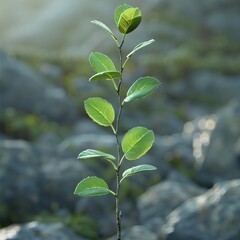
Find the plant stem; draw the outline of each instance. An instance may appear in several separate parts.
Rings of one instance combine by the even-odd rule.
[[[117,240],[121,240],[121,223],[122,215],[119,204],[120,180],[121,182],[120,173],[121,163],[122,163],[121,159],[121,155],[119,139],[118,134],[120,120],[123,107],[120,91],[121,91],[122,77],[121,77],[119,81],[118,87],[116,91],[117,92],[119,107],[118,113],[116,121],[115,134],[114,133],[115,136],[117,148],[117,155],[118,165],[116,171],[116,215],[117,235]],[[118,47],[119,51],[120,65],[120,71],[122,75],[124,69],[123,67],[122,52],[122,47],[125,39],[125,35],[124,35],[121,43]]]

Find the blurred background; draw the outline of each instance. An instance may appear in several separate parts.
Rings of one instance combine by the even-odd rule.
[[[135,80],[142,76],[154,76],[161,81],[160,87],[153,95],[128,105],[124,110],[120,130],[122,135],[130,128],[141,125],[154,130],[156,139],[153,148],[137,164],[148,163],[158,166],[157,172],[144,173],[131,178],[123,185],[121,198],[123,213],[123,239],[213,240],[240,240],[240,48],[240,2],[236,0],[158,0],[138,1],[128,0],[128,4],[141,9],[143,17],[142,22],[136,30],[127,36],[122,53],[127,54],[139,43],[154,38],[156,42],[136,53],[126,67],[124,75],[123,95]],[[83,107],[84,100],[89,97],[100,96],[117,105],[117,100],[110,82],[89,83],[88,79],[94,74],[87,60],[91,51],[99,51],[108,55],[119,65],[117,48],[108,34],[89,22],[94,19],[104,22],[120,38],[113,19],[115,8],[126,1],[94,0],[0,0],[0,239],[39,240],[60,240],[108,239],[115,234],[114,201],[111,197],[81,198],[73,195],[76,184],[85,177],[92,175],[102,177],[114,188],[114,174],[111,168],[102,161],[79,161],[76,156],[89,147],[115,154],[115,144],[110,129],[97,126],[88,118]],[[133,164],[126,161],[125,168]]]

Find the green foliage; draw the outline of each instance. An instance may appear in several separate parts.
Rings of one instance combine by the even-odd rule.
[[[111,126],[113,122],[115,117],[115,113],[113,108],[111,104],[107,101],[106,100],[99,97],[92,97],[94,98],[89,98],[84,102],[85,104],[85,109],[90,118],[97,123],[102,126]]]
[[[146,129],[148,128],[140,127],[135,127],[128,131],[125,135],[122,141],[122,149],[124,153],[125,158],[129,160],[135,160],[143,156],[151,147],[154,141],[154,135],[153,131]]]
[[[89,61],[94,70],[98,73],[107,71],[116,70],[116,68],[113,63],[111,59],[106,55],[103,54],[99,52],[92,52],[89,57]]]
[[[121,14],[118,20],[117,26],[119,31],[124,34],[128,34],[129,33],[136,29],[140,23],[142,18],[140,10],[137,8],[129,8],[125,10],[121,13]]]
[[[156,90],[159,87],[160,83],[156,78],[150,77],[141,77],[130,87],[127,93],[127,97],[124,100],[124,102],[130,102],[144,97],[150,94]]]
[[[117,239],[121,240],[121,214],[119,208],[120,191],[120,186],[123,180],[135,174],[145,171],[149,171],[156,170],[156,167],[146,164],[133,167],[126,170],[122,173],[122,179],[120,176],[120,171],[125,159],[130,160],[136,160],[145,155],[150,149],[154,142],[154,132],[144,127],[135,127],[129,130],[124,136],[121,143],[118,132],[121,121],[121,114],[124,106],[131,102],[142,98],[152,93],[159,87],[160,83],[156,78],[147,76],[137,79],[128,90],[126,96],[121,95],[121,89],[123,81],[123,72],[127,63],[133,54],[145,47],[153,43],[154,39],[140,43],[125,57],[125,62],[123,59],[122,49],[126,35],[136,29],[142,20],[142,16],[140,10],[127,4],[123,4],[116,8],[114,18],[116,24],[119,31],[122,35],[122,40],[120,43],[110,28],[103,23],[97,20],[91,22],[106,31],[112,38],[118,47],[120,63],[121,65],[119,71],[115,66],[112,60],[106,55],[99,52],[92,52],[89,57],[89,61],[96,74],[89,78],[90,81],[103,80],[112,80],[118,99],[117,117],[115,119],[115,110],[112,104],[100,97],[91,97],[84,101],[85,109],[88,115],[93,121],[102,126],[110,127],[115,138],[116,142],[116,157],[110,154],[98,150],[90,149],[85,150],[79,154],[78,159],[90,159],[101,158],[109,162],[113,168],[116,178],[117,186],[115,192],[110,189],[106,181],[95,176],[84,178],[77,186],[74,193],[80,196],[99,196],[106,195],[110,193],[116,197],[116,213]]]
[[[60,136],[63,137],[69,136],[72,132],[72,127],[65,125],[60,125],[56,122],[50,121],[36,114],[32,114],[22,111],[18,111],[13,108],[9,108],[0,111],[0,124],[2,133],[3,133],[14,138],[24,139],[29,141],[33,141],[40,137],[44,133],[51,132],[55,133]]]
[[[113,161],[117,159],[113,156],[113,155],[105,153],[101,151],[90,149],[88,149],[84,151],[79,154],[78,159],[82,159],[97,158],[102,158],[111,163],[116,170],[117,168]]]
[[[145,171],[150,171],[158,169],[154,166],[146,164],[142,164],[144,165],[139,165],[128,169],[123,172],[121,182],[126,178],[132,176],[137,173]]]
[[[100,196],[109,194],[111,192],[108,186],[108,184],[102,179],[94,176],[92,177],[88,177],[82,180],[77,186],[75,190],[74,194],[81,196]]]
[[[109,33],[113,39],[113,40],[117,42],[117,38],[113,33],[110,28],[103,23],[97,20],[92,20],[94,21],[90,21],[100,27]]]
[[[154,42],[156,41],[153,39],[146,41],[139,44],[125,57],[129,58],[136,52],[142,48],[143,48],[153,43]]]

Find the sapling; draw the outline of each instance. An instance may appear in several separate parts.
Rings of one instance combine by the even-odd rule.
[[[137,160],[148,152],[154,143],[154,135],[153,131],[141,126],[135,127],[129,130],[123,137],[122,141],[120,141],[119,133],[119,129],[121,122],[121,117],[123,108],[132,102],[140,99],[150,94],[156,90],[161,83],[156,78],[148,76],[141,77],[134,82],[128,90],[125,96],[121,90],[123,82],[123,74],[125,67],[132,56],[134,54],[142,48],[153,43],[153,39],[138,44],[131,52],[124,56],[122,51],[126,36],[137,28],[142,19],[141,11],[137,8],[125,4],[117,7],[115,11],[114,19],[121,36],[120,42],[110,28],[100,21],[95,20],[91,22],[105,30],[112,38],[118,49],[119,55],[120,69],[116,68],[112,60],[105,54],[98,52],[92,52],[89,57],[89,61],[92,67],[97,72],[89,80],[92,82],[103,80],[107,80],[112,84],[118,99],[117,109],[115,109],[111,103],[100,97],[92,97],[85,100],[84,104],[86,112],[93,121],[102,126],[111,128],[112,134],[114,135],[116,143],[116,154],[114,155],[93,149],[89,149],[85,150],[79,154],[78,159],[101,158],[109,162],[116,176],[116,187],[114,190],[110,189],[107,183],[104,179],[95,176],[91,176],[84,179],[77,185],[74,193],[82,197],[89,196],[99,196],[111,194],[115,197],[116,223],[116,228],[117,240],[121,240],[121,225],[122,213],[120,209],[119,200],[120,189],[125,179],[137,173],[147,171],[156,170],[156,167],[146,164],[138,165],[122,171],[125,160]],[[116,117],[114,112],[117,112]]]

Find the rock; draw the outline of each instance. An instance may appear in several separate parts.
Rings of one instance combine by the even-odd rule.
[[[240,35],[238,29],[238,24],[237,24],[240,20],[240,14],[239,16],[240,8],[240,3],[236,0],[215,0],[211,1],[205,0],[201,1],[195,0],[184,0],[180,2],[176,0],[164,0],[159,3],[158,7],[161,9],[167,10],[173,15],[178,15],[187,20],[193,22],[191,23],[200,24],[202,28],[212,32],[225,35],[231,38],[240,39]]]
[[[115,200],[112,196],[108,195],[106,196],[88,198],[90,197],[81,198],[77,198],[79,199],[76,205],[75,214],[87,216],[92,219],[95,225],[96,227],[97,225],[98,236],[110,236],[114,234],[116,230],[114,226],[116,225],[115,218],[115,214],[111,206],[114,206]],[[103,219],[103,215],[104,217],[104,222]],[[113,226],[111,227],[108,226]]]
[[[84,164],[76,159],[67,158],[65,159],[50,159],[50,161],[42,166],[40,173],[41,175],[41,185],[40,183],[41,195],[42,195],[40,204],[42,209],[49,210],[53,210],[55,211],[64,208],[73,211],[78,200],[78,197],[75,195],[73,193],[78,183],[84,178],[90,175],[93,175]]]
[[[158,239],[156,235],[148,230],[148,229],[143,226],[134,226],[134,227],[127,229],[124,230],[122,234],[122,240],[130,240],[128,239],[135,240],[147,240],[145,239],[152,240],[156,240]],[[110,240],[114,240],[116,239],[116,235],[115,237],[108,239]]]
[[[73,192],[78,182],[89,175],[93,175],[92,173],[83,162],[78,161],[76,158],[72,159],[66,158],[65,159],[53,157],[51,152],[45,152],[46,148],[37,148],[24,141],[18,140],[0,140],[0,155],[1,159],[0,164],[0,180],[1,184],[0,193],[0,224],[9,221],[24,221],[30,217],[43,211],[56,211],[60,209],[67,209],[70,211],[74,211],[75,205],[79,199]]]
[[[71,240],[84,240],[84,238],[76,235],[75,233],[60,223],[53,223],[49,224],[37,222],[29,222],[31,223],[21,224],[17,224],[9,226],[10,227],[2,228],[0,231],[0,239],[3,240],[14,240],[18,239],[21,240]]]
[[[87,56],[91,50],[95,48],[101,43],[106,50],[113,47],[112,41],[105,32],[90,23],[90,21],[96,19],[101,21],[108,25],[115,33],[116,27],[113,16],[115,9],[120,3],[110,2],[106,0],[99,1],[95,0],[91,3],[87,0],[72,0],[68,1],[60,0],[44,0],[39,3],[34,3],[28,0],[23,0],[20,5],[17,0],[11,4],[5,3],[0,10],[0,22],[4,22],[6,24],[0,24],[1,47],[7,47],[11,49],[25,49],[29,51],[29,49],[45,50],[54,52],[62,50],[73,55]],[[22,8],[25,12],[24,17],[20,15],[10,16],[6,13],[10,11],[13,3],[20,13]],[[157,1],[155,0],[150,3],[138,3],[142,10],[149,11],[152,7],[156,5]],[[145,41],[143,31],[138,31],[142,40]],[[135,1],[129,0],[128,3],[135,6]]]
[[[240,238],[240,224],[239,226],[240,218],[240,201],[239,203],[240,195],[240,179],[217,184],[211,189],[205,193],[197,197],[188,200],[168,215],[166,224],[161,229],[160,239],[173,240],[210,240],[214,239],[223,240],[236,240]]]
[[[193,153],[195,160],[195,169],[197,170],[198,174],[197,178],[200,183],[206,186],[210,186],[217,181],[225,179],[231,179],[238,178],[240,175],[239,148],[238,140],[240,135],[240,107],[239,102],[233,101],[216,114],[200,118],[192,122],[186,123],[184,130],[185,133],[191,135],[193,140]]]
[[[156,227],[155,221],[159,221],[163,222],[167,215],[169,214],[176,208],[189,198],[202,194],[204,190],[196,185],[187,182],[179,182],[170,180],[166,180],[152,187],[143,194],[138,198],[138,206],[140,217],[140,222],[155,232],[159,228],[155,229],[153,228]]]
[[[4,140],[0,142],[0,181],[1,185],[0,192],[0,206],[5,209],[4,213],[0,214],[0,224],[9,220],[14,219],[19,221],[23,221],[27,214],[33,214],[39,211],[40,205],[39,207],[40,195],[39,182],[40,176],[38,170],[40,167],[37,157],[31,147],[27,142],[19,140]]]
[[[103,151],[107,152],[107,150],[110,154],[111,152],[115,151],[116,147],[115,146],[115,140],[113,135],[104,134],[92,133],[88,133],[84,134],[80,134],[76,136],[72,136],[66,139],[60,143],[57,147],[57,154],[62,157],[72,157],[77,158],[78,154],[82,151],[86,150],[87,149],[94,149],[101,150],[106,149]]]
[[[77,113],[75,104],[69,96],[65,92],[63,89],[51,86],[47,82],[41,75],[35,72],[22,62],[15,60],[0,52],[0,90],[1,94],[0,103],[0,110],[8,108],[14,108],[17,110],[40,115],[49,119],[49,120],[56,121],[60,123],[74,123],[77,119]]]
[[[201,104],[212,105],[218,105],[223,104],[232,100],[235,99],[240,101],[240,97],[238,89],[240,88],[240,76],[227,76],[216,72],[206,71],[198,71],[188,76],[186,80],[177,83],[167,90],[172,96],[184,99],[191,99]]]
[[[159,169],[161,169],[163,164],[171,165],[175,167],[177,169],[184,172],[184,174],[188,175],[192,175],[193,165],[193,160],[192,162],[193,157],[192,150],[192,139],[188,136],[181,133],[176,133],[178,134],[173,134],[169,136],[165,136],[161,137],[159,136],[155,136],[155,140],[154,144],[153,149],[152,151],[155,159],[162,159],[156,162],[159,164]],[[164,169],[168,170],[162,177],[166,176],[168,174],[172,167],[169,169]]]

